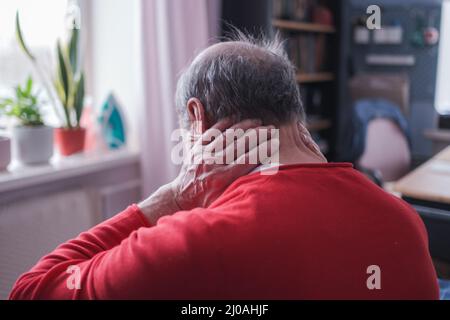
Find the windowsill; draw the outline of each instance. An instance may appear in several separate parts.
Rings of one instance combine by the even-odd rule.
[[[57,181],[114,168],[119,166],[137,163],[139,162],[139,153],[125,149],[121,150],[109,151],[102,153],[98,153],[80,154],[68,157],[62,158],[58,156],[54,156],[48,164],[36,166],[23,166],[13,163],[9,166],[8,171],[0,172],[0,193]]]

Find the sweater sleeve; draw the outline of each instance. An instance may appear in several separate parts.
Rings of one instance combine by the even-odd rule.
[[[196,281],[208,275],[206,267],[210,261],[209,256],[206,252],[202,234],[206,228],[204,221],[192,212],[181,212],[167,219],[162,218],[156,226],[151,226],[137,206],[133,205],[121,213],[73,239],[61,245],[48,255],[42,258],[33,268],[18,279],[10,295],[10,299],[129,299],[175,298],[186,296],[195,296],[196,289],[203,289],[203,293],[208,292],[208,288],[201,288]],[[187,216],[193,217],[187,229],[185,221]]]

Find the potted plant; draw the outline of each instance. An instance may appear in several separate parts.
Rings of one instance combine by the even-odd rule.
[[[17,39],[22,50],[31,61],[43,83],[48,95],[52,102],[56,113],[63,125],[59,128],[55,129],[55,141],[61,155],[70,155],[84,150],[84,145],[86,130],[81,127],[80,121],[83,113],[85,89],[85,79],[79,57],[79,30],[75,28],[71,30],[70,38],[67,44],[61,44],[60,40],[57,43],[57,65],[55,77],[48,76],[41,67],[36,58],[30,51],[25,43],[19,20],[19,15],[17,12],[16,19],[16,31]]]
[[[33,93],[33,81],[30,76],[23,87],[19,85],[15,89],[15,97],[4,99],[0,101],[0,112],[7,116],[12,117],[18,120],[18,125],[13,127],[12,136],[13,147],[18,161],[26,165],[45,163],[49,161],[53,153],[53,128],[44,125],[42,118],[37,94]]]
[[[11,159],[10,142],[10,138],[2,135],[0,135],[0,172],[6,170],[9,164]]]

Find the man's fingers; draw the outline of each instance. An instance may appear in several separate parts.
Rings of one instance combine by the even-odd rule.
[[[230,127],[224,128],[223,124],[218,127],[214,126],[204,134],[207,141],[202,144],[207,146],[206,151],[210,152],[213,150],[220,150],[224,148],[232,143],[236,140],[243,136],[247,130],[257,127],[261,125],[262,121],[257,119],[249,119],[240,122]],[[211,135],[214,135],[214,140],[212,141]]]
[[[204,163],[228,164],[237,162],[241,164],[250,164],[255,166],[261,163],[260,155],[266,154],[268,156],[267,152],[270,152],[271,145],[266,143],[270,140],[273,133],[274,126],[270,126],[260,127],[262,120],[254,119],[248,119],[240,122],[230,127],[231,120],[225,119],[216,124],[202,135],[202,141],[198,142],[193,150],[197,150],[197,153],[200,153]],[[258,148],[262,149],[259,153]]]
[[[232,166],[246,166],[251,169],[256,167],[261,164],[265,164],[271,161],[276,159],[276,155],[278,154],[279,150],[279,137],[273,138],[263,142],[254,148],[239,157],[229,165]]]
[[[229,154],[232,149],[235,154],[235,158],[232,160],[236,159],[270,139],[271,131],[275,127],[270,126],[268,127],[261,127],[254,129],[250,129],[231,146],[227,146],[227,154]]]
[[[231,119],[230,118],[226,118],[219,121],[210,128],[203,133],[197,143],[201,145],[207,145],[211,143],[212,141],[221,136],[224,131],[230,127],[233,123]]]
[[[318,156],[322,158],[324,158],[323,154],[321,153],[320,149],[313,139],[310,133],[302,123],[298,122],[297,126],[299,133],[300,138],[302,142],[305,146],[307,148]]]
[[[262,121],[259,119],[246,119],[236,124],[229,128],[234,130],[237,129],[241,129],[245,131],[251,128],[253,128],[258,127],[262,125]]]
[[[278,153],[279,140],[280,139],[277,138],[266,141],[257,147],[252,149],[247,153],[238,158],[238,159],[229,165],[228,165],[226,170],[234,177],[239,177],[247,174],[258,167],[260,164],[273,163],[278,162],[278,158],[275,156],[279,154]],[[260,148],[265,148],[268,152],[261,152]]]
[[[271,138],[271,130],[274,129],[274,126],[269,126],[267,127],[260,127],[253,129],[249,129],[239,138],[231,143],[227,144],[226,148],[221,150],[216,148],[214,157],[221,163],[231,163],[244,154]]]
[[[226,130],[228,128],[233,125],[233,122],[231,118],[225,118],[221,120],[220,120],[209,129],[209,130],[214,129],[218,130],[222,132]]]

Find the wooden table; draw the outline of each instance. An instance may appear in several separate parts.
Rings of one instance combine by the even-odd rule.
[[[450,147],[448,147],[434,157],[404,177],[395,184],[394,190],[402,195],[402,198],[413,206],[420,215],[424,222],[428,232],[430,244],[430,251],[433,257],[450,263]]]
[[[395,184],[394,190],[402,194],[402,196],[431,202],[446,204],[450,205],[450,147],[446,148],[424,164],[404,177]]]
[[[433,149],[433,153],[435,154],[441,151],[450,145],[450,130],[446,129],[427,129],[424,133],[425,137],[428,139],[432,142]]]

